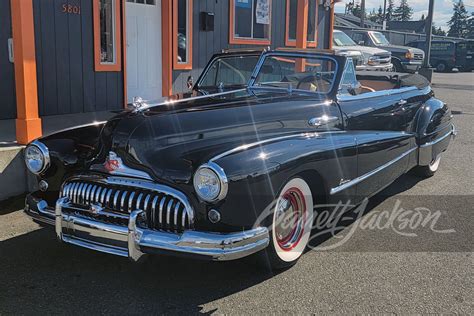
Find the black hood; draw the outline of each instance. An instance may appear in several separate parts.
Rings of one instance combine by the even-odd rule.
[[[102,134],[103,154],[100,159],[105,160],[106,154],[110,151],[117,153],[129,167],[140,169],[147,172],[157,179],[177,183],[188,183],[195,169],[216,155],[238,146],[278,135],[308,131],[308,118],[309,108],[314,108],[314,102],[308,102],[308,98],[317,102],[326,101],[317,95],[312,96],[281,93],[261,93],[255,94],[246,90],[239,90],[231,93],[201,97],[165,103],[135,112],[122,113],[108,122]],[[295,111],[288,111],[288,107],[293,107]]]

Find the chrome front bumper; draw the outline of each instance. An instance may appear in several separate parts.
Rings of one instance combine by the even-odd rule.
[[[35,200],[29,197],[25,209],[26,213],[39,221],[55,225],[56,234],[59,240],[63,242],[98,251],[129,258],[136,261],[146,254],[154,254],[165,253],[190,256],[209,260],[224,261],[238,259],[257,252],[267,247],[269,243],[269,233],[267,228],[260,227],[250,230],[232,233],[224,233],[204,232],[189,230],[179,234],[147,229],[139,226],[138,222],[144,212],[140,210],[133,211],[130,215],[128,227],[100,221],[77,214],[67,198],[61,198],[57,201],[53,216],[52,209],[47,207],[46,203],[41,200]],[[34,200],[37,205],[28,205]]]

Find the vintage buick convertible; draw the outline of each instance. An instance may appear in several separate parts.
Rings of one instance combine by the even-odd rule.
[[[213,260],[233,260],[256,253],[267,260],[272,268],[282,268],[294,264],[306,248],[312,229],[315,206],[348,201],[355,205],[378,192],[411,169],[423,176],[431,176],[438,170],[441,157],[455,132],[449,108],[434,96],[428,82],[418,75],[364,72],[356,75],[352,59],[324,51],[279,50],[263,52],[245,88],[158,104],[139,103],[105,123],[78,127],[35,140],[25,150],[25,164],[38,178],[39,190],[26,197],[25,211],[36,221],[54,225],[59,241],[137,260],[145,254],[173,254]]]

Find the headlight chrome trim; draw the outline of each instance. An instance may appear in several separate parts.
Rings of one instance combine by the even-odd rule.
[[[201,196],[198,192],[198,191],[194,186],[194,188],[200,199],[201,199],[206,202],[213,203],[223,200],[227,195],[228,191],[228,179],[222,167],[217,164],[217,163],[211,161],[209,162],[204,164],[199,167],[196,171],[194,175],[194,177],[195,177],[199,170],[205,168],[209,169],[214,172],[217,176],[219,181],[220,187],[220,191],[216,198],[212,199],[206,199]]]
[[[34,174],[38,175],[42,173],[47,170],[50,166],[51,161],[50,158],[49,149],[42,143],[36,140],[28,144],[27,148],[30,146],[34,146],[39,149],[42,155],[44,160],[42,168],[38,171],[37,172],[33,172],[29,167],[27,162],[26,161],[26,154],[25,157],[25,163],[29,171],[33,173]]]

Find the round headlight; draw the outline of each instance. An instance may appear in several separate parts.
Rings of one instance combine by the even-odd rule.
[[[207,202],[213,202],[224,199],[227,194],[227,184],[228,186],[227,178],[222,168],[213,162],[206,164],[199,167],[194,176],[193,182],[195,190],[199,197],[203,200]]]
[[[44,144],[38,142],[34,142],[26,148],[25,151],[25,162],[28,169],[34,174],[38,174],[46,170],[50,163],[49,156],[49,152],[47,148]]]

